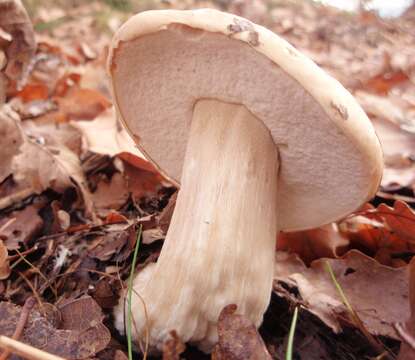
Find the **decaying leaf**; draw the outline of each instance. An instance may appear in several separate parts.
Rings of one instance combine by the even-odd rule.
[[[375,214],[379,216],[384,219],[384,220],[391,230],[394,233],[402,239],[415,246],[415,212],[404,202],[399,200],[394,202],[394,207],[392,208],[383,203],[379,205]]]
[[[353,249],[340,259],[320,259],[312,262],[309,269],[304,264],[296,255],[278,252],[274,280],[274,289],[280,296],[286,296],[286,290],[280,285],[283,284],[297,288],[300,296],[299,300],[309,311],[317,316],[337,333],[341,330],[342,319],[348,321],[348,313],[326,269],[326,260],[330,263],[337,279],[353,308],[371,334],[388,336],[396,339],[397,335],[393,327],[395,322],[409,317],[409,308],[407,304],[408,294],[408,278],[406,268],[395,269],[380,264],[375,260]],[[379,296],[379,286],[381,286],[382,296]]]
[[[0,107],[0,135],[2,143],[2,152],[0,158],[0,182],[1,182],[12,173],[12,164],[15,155],[19,153],[19,150],[24,141],[24,137],[20,128],[19,123],[18,115],[12,111],[9,107],[4,106]]]
[[[308,264],[314,260],[323,257],[337,257],[342,255],[346,251],[349,244],[347,237],[340,233],[336,224],[332,223],[318,228],[304,231],[285,233],[281,232],[278,238],[277,245],[277,250],[284,251],[293,252],[299,255],[301,259]]]
[[[367,254],[372,255],[382,264],[394,267],[405,266],[406,264],[400,254],[411,253],[415,248],[415,243],[413,233],[415,226],[415,215],[412,209],[404,202],[397,200],[393,208],[381,203],[377,208],[366,206],[366,208],[360,211],[354,216],[348,217],[339,224],[340,231],[349,239],[352,248],[358,249]]]
[[[17,152],[8,154],[13,157],[9,161],[8,170],[2,173],[3,178],[13,173],[13,178],[16,183],[17,192],[21,193],[26,197],[31,194],[37,193],[38,194],[49,188],[61,192],[67,188],[76,185],[82,195],[87,210],[90,214],[93,213],[93,206],[88,187],[77,155],[63,145],[57,142],[46,146],[36,139],[29,138],[23,131],[16,117],[6,116],[8,122],[7,129],[13,129],[9,132],[14,139],[19,139],[21,146],[17,148]],[[3,198],[1,201],[1,207],[7,206],[17,200],[15,196],[10,196],[10,200]],[[17,147],[13,147],[14,152]]]
[[[61,115],[61,121],[78,120],[92,120],[111,106],[110,102],[103,94],[91,89],[85,89],[73,86],[64,97],[56,97],[55,101],[58,105],[58,111]]]
[[[55,328],[51,323],[36,310],[32,310],[30,314],[23,333],[22,341],[37,348],[56,355],[69,359],[83,359],[93,356],[98,352],[104,349],[110,341],[110,334],[108,330],[102,323],[103,315],[98,305],[89,297],[84,297],[71,302],[61,308],[62,320],[61,325],[59,329]],[[0,302],[0,335],[12,336],[21,313],[21,307],[7,302]]]
[[[22,210],[16,211],[3,218],[0,218],[0,237],[2,238],[8,250],[12,250],[19,249],[23,243],[26,244],[36,236],[41,230],[44,224],[43,220],[38,214],[39,208],[34,205],[30,205]]]
[[[406,322],[403,328],[406,334],[410,337],[402,339],[402,343],[400,352],[397,360],[411,360],[415,359],[415,347],[414,349],[415,341],[415,258],[413,258],[409,265],[409,303],[411,311],[410,318]]]
[[[72,122],[72,125],[80,130],[85,138],[88,150],[100,154],[111,156],[115,156],[124,152],[130,153],[138,157],[144,157],[124,128],[117,120],[114,108],[110,108],[98,116],[92,121],[77,121]],[[98,132],[100,135],[96,136]]]
[[[90,257],[98,259],[102,261],[106,261],[116,256],[118,261],[123,261],[130,254],[125,254],[120,251],[124,248],[128,247],[132,249],[131,245],[135,244],[136,238],[135,231],[134,227],[127,223],[126,225],[113,225],[114,230],[108,232],[104,235],[99,237],[95,240],[96,244],[90,251],[89,254]]]
[[[88,352],[94,353],[94,354],[104,349],[108,344],[111,338],[110,332],[109,331],[102,322],[104,318],[102,311],[98,304],[90,296],[85,296],[67,303],[59,308],[62,319],[61,327],[66,330],[77,331],[82,337],[82,342]]]
[[[118,210],[121,206],[125,204],[128,199],[130,194],[127,185],[127,181],[121,173],[116,173],[109,179],[103,179],[97,183],[97,189],[92,193],[92,197],[93,201],[98,213],[102,215],[112,210]]]
[[[2,0],[0,3],[0,29],[10,35],[10,41],[3,46],[8,62],[5,72],[8,77],[15,80],[21,80],[34,54],[36,46],[34,35],[33,27],[28,15],[20,0]],[[0,51],[2,47],[0,43]]]
[[[383,149],[385,164],[384,175],[382,179],[382,186],[386,189],[396,185],[405,186],[410,186],[414,184],[415,180],[414,169],[415,165],[413,161],[415,154],[415,140],[414,136],[415,126],[415,122],[414,111],[411,112],[409,104],[402,105],[400,98],[390,97],[383,97],[361,91],[357,91],[355,95],[357,99],[364,109],[370,115]]]
[[[10,274],[11,270],[9,265],[8,256],[8,251],[2,240],[0,238],[0,280],[3,280],[8,278]]]
[[[219,341],[212,354],[212,360],[271,360],[271,357],[265,345],[254,324],[243,316],[236,313],[237,309],[237,305],[228,305],[220,313],[218,324],[218,331]]]

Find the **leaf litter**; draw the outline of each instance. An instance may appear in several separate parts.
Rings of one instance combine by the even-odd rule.
[[[2,145],[0,160],[0,284],[0,334],[13,335],[23,303],[33,295],[38,305],[31,310],[21,340],[67,358],[126,359],[126,342],[113,330],[110,313],[118,300],[118,294],[131,270],[130,260],[135,247],[137,226],[143,225],[142,242],[138,256],[138,269],[156,260],[173,212],[176,189],[143,156],[118,122],[110,101],[110,93],[105,73],[105,59],[112,32],[134,11],[144,10],[144,6],[122,1],[82,3],[72,6],[26,2],[36,31],[37,49],[31,23],[19,1],[7,0],[0,4],[0,131]],[[413,8],[396,20],[383,20],[369,12],[348,14],[309,2],[211,1],[202,4],[237,13],[276,31],[343,83],[354,94],[373,122],[385,152],[385,171],[379,196],[360,210],[341,221],[308,231],[281,234],[278,243],[273,299],[259,332],[232,307],[224,308],[219,320],[219,344],[212,358],[235,359],[283,358],[294,305],[301,304],[294,354],[299,359],[358,359],[375,356],[368,342],[353,322],[324,266],[328,260],[338,281],[366,330],[384,344],[387,353],[397,353],[401,342],[400,360],[413,358],[413,265],[415,216],[410,204],[414,204],[415,38],[413,32]],[[199,359],[208,358],[173,334],[164,347],[164,359]],[[178,0],[150,3],[152,8],[190,8],[200,4]]]

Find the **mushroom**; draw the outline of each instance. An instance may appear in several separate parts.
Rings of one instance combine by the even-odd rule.
[[[209,352],[217,341],[217,321],[221,310],[228,304],[236,304],[240,313],[259,326],[270,300],[275,262],[274,256],[278,232],[308,229],[332,222],[347,215],[376,193],[382,173],[382,155],[379,141],[367,116],[348,91],[288,43],[272,32],[241,17],[211,9],[191,11],[159,10],[139,13],[127,21],[115,34],[110,51],[108,67],[111,78],[114,101],[120,118],[142,152],[167,177],[180,186],[175,209],[165,241],[157,262],[147,266],[135,277],[134,288],[141,298],[133,296],[132,306],[134,338],[143,340],[149,329],[149,344],[160,350],[171,330],[175,330],[183,341],[192,343]],[[122,331],[123,327],[125,294],[115,312],[116,327]]]

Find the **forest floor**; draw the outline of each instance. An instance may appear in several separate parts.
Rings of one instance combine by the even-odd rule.
[[[218,345],[217,358],[237,344],[256,354],[248,359],[284,359],[294,308],[299,307],[299,317],[295,332],[293,359],[308,360],[415,359],[415,334],[411,328],[411,309],[415,309],[415,267],[415,212],[412,208],[415,204],[415,9],[397,19],[385,20],[368,11],[352,14],[306,1],[273,0],[244,2],[195,0],[147,1],[108,0],[100,2],[76,0],[64,1],[25,0],[25,5],[34,25],[37,47],[20,82],[11,82],[7,90],[7,105],[1,115],[0,188],[0,334],[12,336],[23,311],[34,298],[35,302],[19,340],[68,359],[127,359],[126,339],[113,328],[111,311],[118,301],[118,294],[129,274],[139,226],[143,229],[136,270],[157,259],[168,227],[176,189],[142,158],[134,145],[118,127],[112,106],[105,64],[112,33],[132,14],[146,9],[212,7],[238,14],[269,28],[290,42],[338,80],[355,96],[374,124],[384,151],[385,168],[382,183],[376,197],[359,211],[336,223],[308,231],[281,234],[278,243],[274,292],[259,333],[242,330],[230,313],[227,325],[228,336]],[[165,347],[163,359],[208,359],[207,355],[173,337]],[[234,355],[235,360],[248,358]],[[0,50],[3,35],[0,31]]]

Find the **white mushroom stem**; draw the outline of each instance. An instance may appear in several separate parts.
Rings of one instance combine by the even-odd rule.
[[[220,311],[228,304],[237,304],[239,313],[244,314],[259,327],[270,299],[274,264],[274,256],[278,229],[277,190],[279,165],[277,149],[265,125],[242,105],[232,104],[207,99],[198,101],[195,105],[178,198],[170,226],[158,262],[139,273],[135,281],[135,289],[142,297],[146,304],[150,334],[150,345],[160,348],[171,330],[175,329],[183,340],[197,343],[203,350],[209,351],[217,340],[216,324]],[[146,322],[141,301],[136,296],[133,302],[133,315],[142,343],[145,337]],[[119,317],[117,327],[122,327]]]

